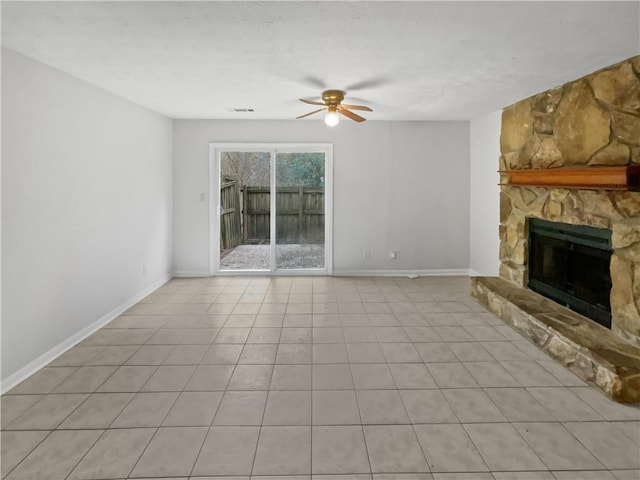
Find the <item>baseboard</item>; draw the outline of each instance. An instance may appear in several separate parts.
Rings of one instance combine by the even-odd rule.
[[[422,270],[333,270],[333,276],[393,276],[397,277],[432,276],[469,276],[469,269],[424,269]]]
[[[199,271],[174,271],[173,273],[173,277],[180,278],[201,277],[207,277],[211,276],[210,272],[206,271],[207,272]]]
[[[124,302],[89,325],[43,354],[26,365],[0,382],[0,393],[4,394],[55,359],[127,310],[171,279],[173,275],[169,274]]]
[[[334,269],[332,273],[328,274],[324,272],[309,272],[301,271],[290,274],[298,277],[307,275],[314,276],[391,276],[395,277],[448,276],[482,276],[473,270],[465,269],[429,269],[407,270],[346,270]],[[278,276],[272,272],[228,271],[217,273],[218,276],[240,276],[247,275],[258,276],[262,275],[269,276]],[[209,272],[195,271],[174,271],[173,277],[178,278],[191,278],[208,277],[212,275]]]

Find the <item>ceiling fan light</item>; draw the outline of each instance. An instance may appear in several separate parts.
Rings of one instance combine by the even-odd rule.
[[[339,121],[340,121],[338,113],[334,111],[330,111],[325,114],[324,119],[325,124],[330,127],[334,127],[338,125]]]

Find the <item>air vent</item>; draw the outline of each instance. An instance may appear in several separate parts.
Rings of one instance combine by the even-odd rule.
[[[254,108],[228,108],[227,110],[231,112],[242,113],[250,113],[255,111]]]

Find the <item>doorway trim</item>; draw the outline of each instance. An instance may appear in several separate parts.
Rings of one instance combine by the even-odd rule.
[[[236,276],[240,275],[265,276],[299,276],[332,275],[333,271],[333,144],[325,143],[221,143],[209,142],[209,199],[208,203],[210,276]],[[271,257],[271,268],[267,270],[220,270],[220,153],[225,151],[270,152],[272,166],[277,153],[285,153],[294,151],[315,152],[321,152],[325,154],[325,200],[324,204],[325,226],[325,268],[313,269],[277,269]],[[271,224],[272,240],[275,230],[275,215],[271,215]],[[275,195],[271,195],[271,211],[275,210]],[[275,175],[275,167],[271,169],[272,185]],[[275,246],[270,249],[272,258]]]

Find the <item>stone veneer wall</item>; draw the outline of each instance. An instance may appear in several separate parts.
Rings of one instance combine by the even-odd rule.
[[[549,169],[574,166],[614,166],[640,164],[640,55],[574,81],[523,100],[505,109],[502,116],[500,169]],[[640,344],[640,193],[597,190],[574,190],[551,188],[505,187],[501,188],[500,209],[500,277],[526,288],[528,247],[527,216],[573,224],[608,228],[612,230],[613,255],[611,262],[612,289],[611,296],[613,332],[626,339]]]

